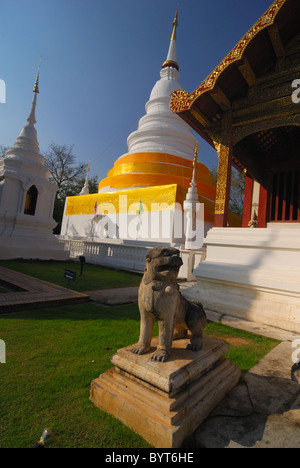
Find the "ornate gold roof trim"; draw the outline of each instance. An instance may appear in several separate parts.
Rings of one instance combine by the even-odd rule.
[[[247,46],[258,33],[273,24],[278,13],[287,0],[275,0],[266,12],[244,36],[225,58],[206,79],[195,91],[190,94],[183,90],[177,90],[171,94],[170,107],[171,111],[175,113],[179,113],[190,109],[195,101],[204,93],[213,89],[219,76],[232,64],[240,60]]]

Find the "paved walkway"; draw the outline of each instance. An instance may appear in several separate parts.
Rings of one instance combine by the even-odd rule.
[[[110,306],[123,305],[121,304],[133,303],[138,301],[138,291],[139,287],[125,287],[127,288],[113,289],[106,289],[94,291],[88,291],[84,292],[90,297],[90,299],[101,304]]]
[[[198,429],[194,432],[194,440],[195,446],[201,446],[207,448],[300,448],[300,389],[299,384],[291,380],[292,352],[291,341],[284,341],[277,346],[244,376],[239,383],[225,398]]]
[[[225,325],[278,340],[282,342],[243,376],[240,382],[218,406],[201,426],[195,432],[193,438],[195,446],[210,448],[300,448],[300,385],[291,379],[292,353],[296,350],[292,345],[300,336],[291,332],[269,326],[206,310],[207,317],[211,321],[220,322]],[[181,289],[183,294],[185,288],[192,285],[184,282]]]
[[[36,308],[43,307],[57,306],[63,304],[75,304],[85,302],[89,300],[89,296],[83,293],[80,293],[31,277],[0,266],[0,283],[6,283],[9,288],[15,290],[12,292],[0,294],[0,314],[4,314],[14,312]]]

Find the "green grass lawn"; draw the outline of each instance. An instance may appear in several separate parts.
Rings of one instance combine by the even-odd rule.
[[[0,364],[1,379],[0,384],[0,448],[18,447],[31,447],[39,438],[44,427],[49,427],[59,439],[59,447],[67,448],[84,447],[148,447],[143,439],[117,421],[102,412],[89,401],[90,382],[111,367],[109,356],[119,348],[138,341],[139,317],[137,306],[125,306],[112,309],[101,307],[91,303],[82,305],[61,307],[30,311],[0,317],[0,338],[6,342],[6,364]]]
[[[260,359],[266,355],[276,346],[280,343],[280,341],[258,335],[255,335],[238,329],[234,329],[217,322],[209,322],[206,327],[205,334],[212,337],[223,340],[228,343],[230,349],[227,356],[243,373],[245,373],[261,360]]]
[[[137,342],[139,334],[139,315],[137,303],[120,307],[102,307],[92,303],[35,310],[0,316],[0,338],[6,342],[6,364],[0,364],[0,448],[31,448],[39,438],[44,428],[49,427],[59,439],[58,448],[119,448],[150,447],[143,439],[118,421],[96,408],[89,400],[90,382],[111,367],[109,356],[120,348]],[[208,323],[205,333],[226,340],[230,346],[229,358],[245,372],[273,348],[279,342],[226,327],[218,323]],[[153,334],[158,334],[156,326]]]
[[[9,260],[5,261],[1,260],[0,266],[2,266],[55,284],[64,287],[68,287],[68,281],[64,277],[64,270],[69,269],[76,272],[76,280],[70,282],[70,288],[78,292],[101,289],[138,286],[141,280],[141,275],[129,273],[130,272],[119,271],[88,264],[84,265],[83,276],[80,275],[81,265],[77,262],[34,261],[18,260]]]

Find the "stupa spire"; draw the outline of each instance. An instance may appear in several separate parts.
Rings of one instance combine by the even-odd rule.
[[[35,128],[36,120],[36,115],[37,95],[39,92],[39,79],[40,67],[41,59],[39,65],[33,90],[34,96],[33,98],[30,112],[27,118],[27,123],[22,129],[15,143],[14,147],[21,148],[31,151],[35,153],[39,153],[39,146],[37,138],[37,133]]]
[[[36,118],[35,114],[37,101],[37,95],[39,92],[39,76],[40,70],[41,58],[40,56],[40,61],[37,74],[36,79],[33,90],[34,95],[33,99],[30,113],[27,119],[27,121],[30,125],[34,125],[36,122]]]
[[[165,62],[163,63],[162,68],[171,67],[175,68],[179,71],[179,66],[177,62],[176,40],[176,32],[178,25],[178,8],[176,11],[175,17],[173,21],[173,29],[169,48],[167,57]]]
[[[176,40],[176,29],[178,25],[178,8],[176,11],[175,17],[173,23],[173,30],[171,38],[171,40]]]
[[[193,172],[192,179],[190,185],[192,188],[196,187],[195,176],[197,164],[198,152],[198,143],[196,143],[194,155],[193,166]]]
[[[43,57],[40,57],[40,61],[39,65],[36,79],[35,84],[33,90],[34,93],[39,93],[39,76],[40,70],[41,58]]]
[[[198,199],[198,194],[196,181],[195,176],[197,166],[198,150],[198,143],[197,141],[195,148],[193,164],[193,170],[192,179],[184,203],[185,227],[185,249],[189,250],[198,248],[202,247],[203,241],[203,236],[199,237],[200,244],[198,245],[195,244],[196,238],[195,239],[197,225],[196,221],[197,217],[199,217],[201,205]],[[199,219],[204,220],[204,211]],[[202,230],[205,223],[200,223]]]

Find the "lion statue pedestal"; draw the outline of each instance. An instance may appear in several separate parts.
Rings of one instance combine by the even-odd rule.
[[[206,316],[201,303],[187,301],[181,294],[176,281],[179,269],[182,263],[178,250],[168,247],[160,247],[151,250],[147,256],[145,272],[139,290],[139,306],[141,318],[139,343],[118,350],[110,359],[114,367],[93,381],[91,385],[90,399],[96,406],[119,419],[138,433],[153,446],[159,448],[180,448],[184,440],[191,435],[223,398],[239,382],[240,372],[225,356],[229,349],[225,342],[202,335],[206,322]],[[152,339],[152,328],[155,320],[159,321],[159,336]]]

